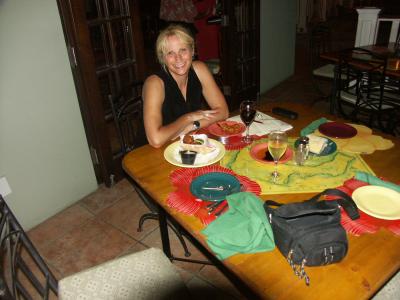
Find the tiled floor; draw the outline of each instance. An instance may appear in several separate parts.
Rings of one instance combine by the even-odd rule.
[[[140,251],[149,247],[161,247],[158,225],[156,221],[150,220],[146,221],[142,232],[137,232],[138,221],[140,217],[147,209],[127,180],[122,180],[110,189],[100,185],[98,190],[31,230],[29,234],[38,249],[57,277],[61,278],[81,270],[127,253]],[[190,289],[211,291],[212,295],[209,299],[244,299],[228,279],[214,267],[180,262],[173,263]],[[263,96],[263,101],[300,101],[309,102],[316,98],[310,79],[305,48],[307,43],[306,36],[299,36],[297,44],[296,74]],[[183,256],[182,249],[174,234],[171,234],[173,253]],[[188,242],[193,258],[199,259],[205,258]],[[326,110],[326,103],[319,103],[319,108]],[[342,36],[338,34],[338,39],[340,43]]]
[[[90,195],[29,231],[29,236],[58,279],[108,260],[128,253],[135,252],[151,247],[161,248],[161,243],[157,221],[148,220],[144,223],[143,232],[137,232],[138,221],[140,217],[147,209],[127,180],[122,180],[110,189],[100,185],[98,190]],[[190,290],[205,290],[213,295],[214,299],[244,299],[236,289],[215,267],[181,262],[173,262]],[[171,245],[175,255],[183,257],[183,250],[175,235],[171,233]],[[202,254],[188,242],[188,246],[192,254],[191,258],[205,260]]]

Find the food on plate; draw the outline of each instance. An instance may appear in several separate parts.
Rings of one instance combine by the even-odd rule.
[[[221,129],[222,130],[226,133],[231,134],[241,133],[242,131],[243,126],[239,123],[238,123],[219,122],[217,124]]]
[[[205,144],[205,141],[203,139],[199,138],[194,138],[193,135],[187,134],[183,137],[183,143],[188,144],[197,145],[201,145]]]
[[[180,146],[182,150],[188,150],[195,151],[202,154],[206,154],[211,152],[215,150],[216,148],[215,146],[210,143],[209,143],[207,135],[203,134],[198,134],[190,135],[192,134],[187,134],[183,136],[181,136],[180,145]]]
[[[306,136],[309,138],[309,146],[310,152],[314,153],[315,154],[319,154],[324,150],[327,145],[328,141],[326,138],[318,136],[313,134],[310,134]]]
[[[183,143],[188,144],[193,144],[194,140],[193,136],[189,134],[185,134],[187,135],[184,135],[183,140],[182,138]]]

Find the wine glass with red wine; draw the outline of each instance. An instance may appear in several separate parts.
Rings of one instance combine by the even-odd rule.
[[[246,134],[243,138],[243,141],[248,144],[252,143],[252,139],[249,133],[249,129],[251,124],[255,118],[257,110],[256,109],[256,101],[246,100],[241,102],[240,107],[240,115],[241,119],[244,123],[246,126]]]

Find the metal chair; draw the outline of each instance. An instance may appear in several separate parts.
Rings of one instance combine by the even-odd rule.
[[[1,195],[0,196],[0,232],[2,267],[0,277],[0,299],[53,299],[57,297],[61,299],[94,299],[98,300],[127,299],[189,299],[190,295],[185,285],[169,260],[160,249],[152,248],[117,258],[71,275],[58,281],[52,273],[36,249]]]
[[[52,295],[57,295],[58,287],[57,280],[48,267],[28,237],[1,195],[0,196],[0,223],[1,259],[2,265],[0,277],[0,299],[33,299],[39,297],[43,299],[47,299]]]
[[[122,156],[132,150],[147,143],[144,131],[143,116],[143,102],[141,94],[141,89],[144,82],[136,82],[132,84],[134,92],[130,97],[122,96],[115,97],[109,94],[109,99],[113,118],[121,146],[121,150],[115,155]],[[147,206],[150,212],[142,215],[139,221],[138,231],[142,231],[142,227],[144,222],[149,219],[158,220],[159,216],[158,207],[148,194],[135,182],[131,178],[130,176],[126,176],[133,186],[145,205]],[[168,225],[177,236],[184,250],[186,258],[191,255],[188,249],[178,224],[169,219],[168,221]]]
[[[336,99],[340,113],[345,117],[357,122],[364,123],[370,127],[374,127],[388,133],[394,134],[399,124],[400,90],[399,81],[392,78],[388,77],[386,73],[387,59],[363,48],[353,48],[342,52],[339,59],[336,82],[337,90]]]
[[[113,119],[117,134],[120,147],[119,151],[113,155],[117,157],[122,157],[128,152],[140,146],[147,144],[147,140],[145,135],[143,121],[143,103],[141,95],[143,83],[142,81],[132,82],[129,93],[127,93],[116,95],[110,95],[108,96],[111,109],[111,116]]]

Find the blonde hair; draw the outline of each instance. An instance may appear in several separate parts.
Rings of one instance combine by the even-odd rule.
[[[194,54],[194,41],[193,37],[189,33],[189,31],[182,26],[174,24],[170,25],[159,33],[156,43],[156,51],[158,60],[161,65],[165,68],[164,56],[166,53],[167,43],[167,39],[172,36],[176,36],[185,44],[190,48]]]

